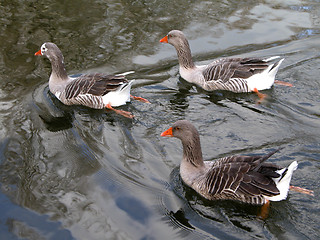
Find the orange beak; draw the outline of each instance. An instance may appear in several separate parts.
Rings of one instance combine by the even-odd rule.
[[[38,56],[38,55],[42,56],[41,49],[34,54],[34,55]]]
[[[161,39],[160,42],[168,43],[168,36],[167,35]]]
[[[173,137],[172,128],[171,126],[170,128],[160,134],[162,135],[160,136]]]

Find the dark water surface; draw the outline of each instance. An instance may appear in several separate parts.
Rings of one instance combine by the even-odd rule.
[[[320,1],[302,1],[138,1],[76,1],[1,1],[0,6],[0,120],[0,187],[0,239],[253,239],[318,239],[320,235],[320,203],[319,199],[320,181]],[[314,197],[290,191],[288,200],[272,203],[269,216],[265,221],[257,218],[259,207],[226,201],[208,202],[182,184],[177,170],[182,156],[181,143],[176,139],[161,138],[159,134],[179,119],[187,119],[193,122],[200,131],[205,160],[210,160],[232,154],[262,154],[279,147],[285,147],[269,160],[284,166],[297,159],[300,167],[294,174],[291,184],[314,190]],[[158,42],[170,29],[180,29],[188,36],[195,62],[206,63],[219,56],[284,56],[284,60],[276,79],[292,83],[294,87],[275,86],[265,92],[270,97],[258,106],[256,94],[237,94],[222,92],[207,94],[179,78],[177,57],[174,48]],[[129,78],[136,80],[131,93],[147,98],[152,104],[146,104],[135,101],[119,108],[133,112],[136,118],[131,120],[104,110],[93,110],[83,107],[66,107],[49,93],[48,82],[51,66],[48,60],[33,55],[45,41],[55,42],[63,52],[68,73],[98,72],[117,73],[133,70]]]

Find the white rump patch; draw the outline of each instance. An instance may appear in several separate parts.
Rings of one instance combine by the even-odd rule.
[[[131,87],[134,81],[135,80],[133,80],[129,82],[125,87],[121,86],[114,91],[112,91],[103,96],[103,101],[104,105],[109,104],[114,107],[120,106],[126,104],[126,102],[130,102],[130,93]]]
[[[261,73],[255,74],[247,79],[247,80],[249,91],[253,91],[256,87],[258,89],[256,90],[261,90],[270,89],[274,83],[275,79],[275,77],[284,58],[277,62],[270,64],[268,68],[262,72]],[[277,57],[271,57],[267,59],[263,60],[266,62],[279,58],[279,56],[275,56]],[[278,65],[274,67],[275,63],[276,64]]]
[[[279,178],[275,178],[273,179],[276,184],[277,187],[280,192],[280,194],[272,197],[267,197],[265,198],[271,201],[279,201],[283,200],[287,198],[288,190],[289,192],[290,183],[293,172],[297,169],[298,165],[297,161],[295,161],[291,163],[288,168],[284,168],[277,171],[276,172],[282,175],[283,172],[287,169],[285,176],[280,176]]]
[[[129,72],[125,72],[120,74],[114,75],[117,76],[125,76],[131,74],[132,74],[136,71],[127,71]]]

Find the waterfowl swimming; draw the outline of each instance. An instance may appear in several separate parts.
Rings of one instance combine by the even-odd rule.
[[[287,168],[282,168],[274,164],[264,162],[280,149],[273,151],[266,155],[260,156],[231,156],[218,159],[214,161],[203,161],[199,134],[195,127],[187,120],[180,120],[172,124],[174,125],[160,135],[162,136],[175,137],[181,140],[183,148],[183,157],[180,166],[180,175],[185,184],[189,186],[204,197],[210,200],[225,199],[236,200],[251,204],[262,205],[271,201],[280,201],[286,199],[288,192],[291,179],[293,173],[297,168],[298,164],[295,160]]]
[[[85,74],[75,77],[68,76],[65,67],[62,53],[55,43],[47,42],[41,46],[39,51],[34,54],[37,55],[44,55],[51,61],[52,71],[49,80],[49,89],[61,102],[67,105],[81,105],[96,109],[100,109],[107,108],[112,110],[119,114],[129,118],[133,118],[133,114],[129,112],[112,108],[123,105],[130,101],[130,96],[141,101],[148,102],[146,99],[138,97],[131,96],[130,92],[133,81],[129,81],[122,75],[111,75],[100,73],[93,73]]]
[[[172,30],[164,37],[159,42],[168,43],[174,46],[176,50],[180,66],[179,71],[182,78],[189,82],[197,85],[207,91],[221,90],[225,90],[238,93],[243,92],[259,92],[257,91],[271,88],[275,81],[275,76],[281,64],[284,59],[277,56],[266,58],[224,58],[218,59],[207,65],[197,66],[193,63],[190,47],[188,41],[183,32],[176,30]],[[279,81],[279,84],[293,86],[290,84]],[[261,93],[259,97],[263,97]]]

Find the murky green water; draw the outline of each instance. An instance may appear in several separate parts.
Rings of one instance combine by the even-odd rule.
[[[0,160],[0,239],[239,239],[316,239],[320,237],[319,222],[320,114],[320,68],[320,1],[117,1],[79,1],[1,1],[0,6],[0,147],[1,151]],[[313,197],[291,191],[286,201],[272,203],[269,217],[265,220],[257,219],[258,207],[226,201],[207,202],[181,183],[178,168],[182,155],[181,143],[176,139],[161,138],[159,134],[178,119],[187,119],[193,122],[200,131],[205,159],[209,160],[233,154],[265,153],[280,146],[285,148],[269,160],[285,166],[295,159],[300,163],[291,184],[315,190]],[[270,98],[258,106],[256,94],[238,94],[218,92],[209,95],[180,79],[175,51],[172,46],[158,42],[170,29],[180,29],[188,36],[195,62],[206,63],[219,56],[266,56],[281,55],[285,58],[276,79],[292,83],[294,87],[275,86],[266,92]],[[137,79],[131,93],[147,98],[151,105],[135,101],[119,108],[133,112],[136,118],[131,121],[111,112],[64,106],[48,92],[48,79],[51,69],[49,60],[33,56],[45,40],[57,43],[64,55],[68,73],[98,72],[117,73],[135,70],[130,79]]]

